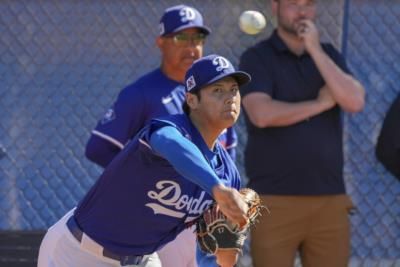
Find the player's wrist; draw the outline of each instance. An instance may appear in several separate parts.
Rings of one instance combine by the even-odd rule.
[[[317,41],[312,43],[307,47],[307,49],[308,53],[314,58],[320,56],[325,53],[323,49],[322,48],[321,44]]]
[[[217,183],[212,186],[212,190],[213,192],[216,191],[226,190],[227,188],[224,184],[220,183]]]
[[[216,261],[219,266],[224,267],[230,267],[235,266],[235,265],[237,262],[239,257],[239,253],[242,251],[238,249],[224,249],[226,250],[217,249],[216,256]]]
[[[222,196],[220,195],[226,194],[229,190],[230,192],[230,188],[227,187],[221,183],[216,183],[218,184],[213,185],[211,189],[212,195],[215,200],[218,201],[218,199]]]

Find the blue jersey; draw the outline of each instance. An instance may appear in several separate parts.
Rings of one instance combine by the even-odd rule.
[[[75,218],[84,232],[94,240],[112,252],[122,255],[137,255],[150,254],[175,238],[187,225],[201,214],[213,201],[211,195],[198,186],[179,174],[169,162],[155,153],[150,146],[149,141],[151,134],[162,126],[173,126],[186,138],[197,146],[208,163],[224,185],[240,189],[240,176],[232,160],[222,145],[217,142],[213,151],[210,151],[200,134],[187,116],[183,115],[172,115],[164,118],[154,119],[135,136],[106,168],[100,177],[78,206],[75,212]]]
[[[142,77],[121,91],[116,101],[99,122],[93,131],[86,147],[86,157],[104,167],[108,165],[115,156],[136,133],[147,123],[153,118],[173,114],[183,114],[182,105],[185,100],[185,86],[182,84],[170,79],[158,68]],[[237,145],[237,136],[233,128],[229,128],[220,138],[221,142],[231,155],[234,160],[235,157],[235,149]]]

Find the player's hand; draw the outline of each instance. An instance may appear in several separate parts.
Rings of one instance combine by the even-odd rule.
[[[300,21],[297,25],[296,29],[298,37],[302,39],[304,43],[306,51],[311,54],[317,49],[322,49],[320,43],[319,33],[317,28],[314,22],[310,20],[306,19]]]
[[[327,85],[325,85],[320,89],[319,94],[317,98],[317,101],[323,106],[324,110],[326,110],[330,109],[336,105],[336,102],[331,93]]]
[[[237,263],[239,256],[239,251],[235,249],[222,250],[218,249],[215,255],[217,264],[221,267],[233,267]]]
[[[243,199],[240,193],[236,189],[227,187],[222,185],[214,186],[212,190],[214,198],[217,203],[220,210],[228,219],[237,224],[241,226],[247,224],[247,220],[248,220],[247,216],[248,206]]]

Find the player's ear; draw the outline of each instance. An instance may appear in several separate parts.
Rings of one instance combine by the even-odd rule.
[[[198,98],[197,95],[190,93],[186,93],[186,100],[187,104],[190,108],[192,110],[196,109],[197,106],[199,101],[198,102]]]
[[[158,36],[156,39],[156,44],[159,49],[162,50],[164,42],[165,41],[162,37]]]

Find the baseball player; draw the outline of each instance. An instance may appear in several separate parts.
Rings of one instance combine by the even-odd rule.
[[[246,72],[235,71],[231,63],[223,57],[216,55],[211,55],[195,61],[186,74],[186,91],[185,114],[172,115],[152,120],[132,139],[105,169],[97,181],[76,208],[70,211],[48,230],[42,242],[39,253],[38,267],[102,266],[128,266],[157,267],[162,266],[156,252],[173,239],[190,224],[215,200],[221,210],[230,220],[241,225],[247,218],[247,206],[236,189],[240,189],[240,177],[233,161],[217,139],[221,132],[234,124],[240,114],[240,103],[239,86],[249,82],[250,78]],[[205,254],[198,250],[198,266],[216,266],[215,257]]]
[[[121,91],[116,101],[99,122],[93,131],[86,147],[86,154],[87,158],[103,167],[107,166],[111,161],[123,148],[132,137],[148,122],[153,118],[170,114],[183,114],[182,107],[185,97],[184,75],[193,62],[193,61],[203,56],[203,46],[206,38],[210,33],[210,29],[204,25],[202,15],[195,8],[184,5],[178,5],[166,9],[160,20],[160,30],[156,43],[162,55],[161,66],[141,77],[136,81]],[[188,229],[178,236],[176,240],[163,248],[159,254],[164,267],[195,267],[195,236],[192,229]],[[237,143],[237,137],[235,131],[229,127],[219,138],[233,159],[235,158],[235,150]]]

